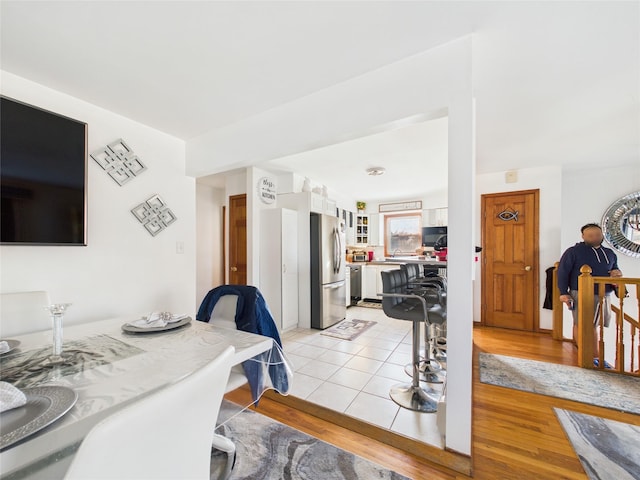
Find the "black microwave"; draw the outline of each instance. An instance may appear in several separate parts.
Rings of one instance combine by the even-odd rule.
[[[447,226],[440,226],[436,227],[422,227],[422,245],[428,247],[433,247],[438,238],[443,235],[447,235]]]

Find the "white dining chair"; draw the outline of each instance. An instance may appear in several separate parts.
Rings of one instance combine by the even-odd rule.
[[[218,299],[213,309],[208,323],[226,328],[237,329],[235,319],[238,299],[238,295],[224,295]],[[225,393],[228,393],[248,383],[248,380],[244,372],[242,365],[236,365],[232,367]]]
[[[135,479],[209,479],[212,442],[212,437],[233,359],[235,348],[229,346],[222,354],[205,366],[178,382],[132,404],[113,414],[95,426],[84,439],[65,476],[66,480]]]
[[[45,330],[52,328],[52,323],[49,315],[44,308],[50,304],[48,291],[29,291],[27,292],[4,293],[0,294],[0,338],[9,338],[13,336]]]
[[[237,329],[235,321],[238,299],[237,295],[230,294],[221,296],[214,306],[208,323],[218,326],[233,329]],[[221,476],[222,480],[229,478],[235,463],[236,449],[235,444],[228,438],[220,434],[214,434],[213,441],[213,448],[226,453],[226,464]],[[248,379],[245,374],[242,365],[234,365],[231,369],[225,392],[228,393],[248,383]]]

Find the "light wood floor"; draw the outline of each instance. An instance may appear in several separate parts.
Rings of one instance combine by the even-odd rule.
[[[569,365],[576,364],[577,352],[571,343],[553,341],[548,334],[540,334],[481,327],[475,327],[474,332],[473,412],[473,477],[477,479],[551,480],[561,479],[588,479],[580,463],[553,412],[554,406],[625,422],[640,425],[640,416],[564,400],[479,383],[478,353],[482,351]],[[264,397],[256,411],[416,480],[445,480],[470,478],[462,474],[448,470],[400,450]],[[227,397],[231,400],[246,401],[246,393],[234,392]]]

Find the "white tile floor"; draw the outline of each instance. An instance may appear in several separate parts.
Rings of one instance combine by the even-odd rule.
[[[284,349],[295,373],[291,395],[304,399],[440,448],[444,447],[443,440],[436,426],[436,415],[410,411],[400,407],[389,398],[389,391],[392,386],[401,383],[410,383],[411,379],[404,373],[404,365],[411,361],[411,322],[387,318],[381,309],[350,307],[347,311],[347,319],[374,320],[376,324],[352,341],[342,340],[320,334],[320,330],[306,329],[293,329],[282,335]],[[436,390],[441,389],[441,385],[431,385]]]

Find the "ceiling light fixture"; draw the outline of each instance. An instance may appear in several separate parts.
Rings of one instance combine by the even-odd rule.
[[[371,167],[373,168],[368,168],[366,171],[368,175],[373,176],[377,176],[381,175],[386,171],[385,168],[381,167]]]

